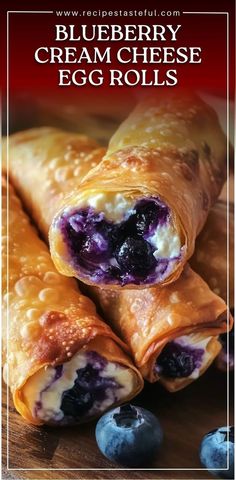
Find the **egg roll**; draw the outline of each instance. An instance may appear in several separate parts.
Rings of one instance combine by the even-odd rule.
[[[217,336],[223,333],[232,328],[233,319],[227,310],[225,302],[212,291],[199,275],[186,265],[181,277],[175,282],[168,285],[163,289],[156,286],[140,290],[134,289],[110,290],[97,287],[86,286],[86,290],[98,304],[105,318],[115,331],[131,349],[135,363],[145,379],[151,382],[160,381],[168,390],[172,392],[182,389],[200,376],[209,366],[221,350],[221,345]]]
[[[76,277],[85,283],[105,288],[142,288],[156,284],[163,286],[175,281],[180,275],[187,261],[194,252],[195,240],[206,220],[210,209],[220,192],[226,177],[226,162],[227,142],[215,112],[194,93],[168,93],[168,96],[156,94],[141,102],[119,128],[111,139],[107,152],[102,161],[85,176],[79,188],[73,190],[55,216],[50,229],[50,244],[52,257],[58,270],[65,275]]]
[[[76,280],[62,276],[56,271],[47,248],[32,225],[12,187],[3,179],[3,339],[4,377],[11,390],[16,410],[29,422],[35,425],[47,424],[56,426],[78,424],[94,418],[113,405],[130,399],[142,389],[143,383],[141,375],[133,365],[127,353],[127,346],[117,337],[106,323],[100,318],[92,301],[79,292]]]
[[[21,194],[31,188],[31,193],[26,195],[31,210],[38,209],[34,212],[42,231],[44,221],[49,219],[53,210],[54,214],[49,237],[52,258],[58,270],[68,276],[74,276],[86,283],[106,288],[131,287],[141,288],[155,284],[166,285],[178,278],[186,262],[193,254],[196,236],[204,225],[210,208],[216,199],[225,180],[226,164],[226,138],[220,127],[216,113],[195,94],[168,94],[168,98],[156,94],[139,104],[111,139],[107,153],[93,141],[84,136],[71,134],[50,129],[37,129],[13,135],[10,141],[9,157],[10,173]],[[49,207],[42,212],[37,206],[42,202]],[[51,168],[54,173],[47,181]],[[78,189],[78,176],[82,181]],[[22,187],[22,180],[18,183],[19,178],[25,178]],[[63,191],[58,193],[58,183]],[[40,188],[34,188],[40,181]]]
[[[89,172],[90,162],[85,155],[79,156],[79,152],[71,158],[69,164],[64,153],[70,150],[70,142],[78,138],[78,135],[54,129],[40,128],[18,133],[10,137],[9,171],[12,179],[24,200],[27,207],[32,213],[35,221],[40,227],[46,239],[52,218],[66,192],[82,179],[82,173],[86,174],[86,167]],[[178,327],[186,344],[202,341],[207,338],[207,346],[209,342],[210,353],[198,373],[202,373],[215,357],[221,348],[217,338],[218,332],[225,331],[225,323],[221,323],[221,328],[211,335],[211,340],[207,336],[205,326],[201,334],[201,321],[210,319],[211,328],[220,314],[213,309],[207,313],[203,308],[205,296],[201,298],[202,293],[195,298],[194,293],[205,291],[206,299],[218,301],[222,308],[222,312],[226,312],[226,305],[217,296],[213,294],[203,281],[192,270],[188,269],[190,273],[187,280],[186,274],[174,284],[180,291],[180,301],[178,307]],[[143,291],[141,299],[146,295],[149,299],[149,306],[146,312],[147,321],[151,324],[153,311],[157,311],[159,298],[158,287],[152,288],[151,292],[149,289]],[[125,311],[132,308],[132,300],[136,304],[140,291],[136,292],[132,290],[130,296],[126,291],[126,296],[121,297]],[[184,376],[182,380],[169,379],[169,389],[174,391],[189,383],[193,378],[187,380]],[[159,379],[157,372],[153,373],[152,368],[148,367],[144,373],[141,366],[141,370],[145,377],[154,381]],[[190,326],[198,317],[200,333],[192,335]],[[165,298],[161,297],[166,309],[177,308],[173,301],[169,306],[168,293]],[[104,307],[105,314],[109,323],[110,307],[106,312]],[[138,336],[141,323],[137,322],[136,327]],[[186,317],[188,324],[187,334],[181,332],[186,330]],[[77,174],[77,168],[81,168],[81,176]],[[183,312],[183,329],[181,325],[181,316]],[[113,297],[112,292],[108,290],[107,295]],[[192,295],[194,300],[191,308]],[[189,293],[186,296],[186,286]],[[200,286],[195,292],[196,285]],[[165,337],[167,344],[169,337]],[[120,300],[116,299],[117,306]],[[19,168],[22,164],[23,171]],[[63,177],[59,176],[63,171]],[[36,162],[36,151],[38,158]],[[50,191],[53,185],[53,192]],[[126,321],[129,323],[129,316]],[[100,151],[100,161],[102,156]],[[175,326],[171,334],[175,331]],[[144,350],[146,344],[144,340]]]
[[[233,204],[229,202],[228,213],[228,228],[227,225],[227,206],[226,202],[218,201],[211,210],[206,223],[202,231],[196,241],[196,248],[193,257],[189,260],[192,267],[208,284],[213,291],[226,301],[230,309],[234,309],[234,273],[233,269],[234,261],[234,221]],[[227,240],[228,242],[228,260],[227,257]],[[228,299],[227,296],[227,282],[228,284]],[[227,273],[228,275],[228,283],[227,280]]]

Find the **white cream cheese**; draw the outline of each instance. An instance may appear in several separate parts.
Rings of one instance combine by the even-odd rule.
[[[60,408],[63,392],[72,388],[77,376],[76,370],[83,368],[89,363],[85,352],[79,352],[71,360],[63,364],[63,369],[62,376],[53,382],[56,372],[55,368],[49,366],[41,369],[28,380],[24,387],[23,393],[26,402],[33,416],[36,416],[47,423],[49,420],[58,421],[63,420],[64,414]],[[91,416],[105,409],[114,403],[129,395],[133,388],[134,377],[132,372],[129,368],[125,368],[116,363],[108,362],[104,369],[98,373],[102,377],[112,377],[120,386],[120,388],[106,388],[106,397],[103,402],[95,401],[93,406],[89,412]],[[37,408],[37,402],[39,402],[40,407]]]
[[[87,200],[87,204],[91,207],[98,211],[101,211],[105,213],[106,219],[111,221],[118,222],[122,220],[128,211],[132,210],[135,201],[127,198],[123,195],[119,193],[116,194],[112,193],[100,193],[96,195],[90,196]]]
[[[161,258],[172,258],[180,256],[181,244],[180,239],[178,234],[172,223],[162,226],[158,226],[153,236],[149,237],[148,240],[154,247],[156,249],[153,254],[156,259]]]

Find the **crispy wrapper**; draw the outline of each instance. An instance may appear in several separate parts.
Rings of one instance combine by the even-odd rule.
[[[10,171],[11,177],[24,199],[26,206],[33,213],[35,222],[39,225],[46,238],[53,215],[57,212],[62,198],[64,196],[78,184],[81,177],[77,175],[77,169],[84,174],[89,171],[90,159],[94,156],[79,155],[79,149],[68,164],[65,151],[71,150],[69,146],[71,141],[76,142],[77,135],[63,132],[59,130],[41,128],[12,135],[10,141]],[[212,329],[219,315],[226,312],[226,304],[214,295],[198,275],[188,269],[190,273],[187,280],[186,274],[166,290],[159,290],[155,287],[150,290],[145,289],[140,298],[149,298],[148,306],[143,300],[144,315],[151,326],[153,319],[153,313],[158,309],[159,295],[162,300],[164,314],[170,309],[174,308],[178,310],[177,325],[170,328],[171,335],[165,338],[166,344],[176,328],[177,336],[200,329],[200,333],[203,326],[191,328],[197,317],[197,326],[202,321],[206,322],[203,331],[207,333],[206,325],[209,320]],[[107,318],[110,322],[109,314],[113,307],[110,310],[108,300],[111,295],[111,305],[118,305],[121,301],[124,312],[123,318],[125,323],[125,312],[132,311],[132,302],[136,303],[137,298],[139,298],[140,292],[130,291],[123,292],[120,297],[109,290],[106,295],[102,290],[96,290],[107,299],[108,310],[104,309]],[[150,365],[155,363],[156,354],[148,362],[148,367],[141,369],[145,376],[153,381],[158,378]],[[168,294],[171,290],[180,292],[180,301],[178,305],[168,303]],[[169,390],[175,390],[181,388],[190,382],[185,379],[181,381],[170,381]],[[211,344],[211,354],[209,363],[213,360],[220,348],[219,343],[215,337]],[[225,322],[221,322],[220,327],[214,327],[213,336],[225,331]],[[221,311],[208,310],[208,302],[214,299],[213,305],[220,305]],[[138,338],[142,339],[142,329],[139,337],[139,331],[141,324],[135,316],[137,335]],[[30,169],[32,173],[32,186],[29,185],[30,177],[25,182],[25,176]],[[135,353],[135,345],[133,351],[138,368],[140,366],[137,357],[139,350]],[[191,302],[192,296],[194,309],[186,302]],[[144,339],[143,344],[144,352],[147,346]],[[49,205],[50,209],[45,209],[45,203]],[[183,313],[183,327],[181,330],[182,314]],[[168,324],[163,322],[160,328]],[[100,161],[103,155],[100,150]],[[36,152],[39,156],[36,162]],[[23,172],[19,169],[22,164]],[[63,171],[63,178],[59,177]],[[127,317],[127,324],[129,324],[129,317]],[[189,324],[186,329],[186,320]],[[197,295],[200,291],[205,293]],[[119,332],[119,320],[117,327]],[[54,190],[50,191],[52,185]],[[204,305],[206,299],[206,310]],[[40,190],[43,189],[43,196]],[[196,284],[199,288],[196,291]]]
[[[81,178],[85,176],[91,168],[95,167],[101,160],[105,153],[105,149],[100,147],[97,142],[87,136],[63,131],[59,129],[47,127],[41,127],[24,131],[14,134],[9,137],[9,158],[8,167],[11,180],[21,197],[28,210],[37,221],[37,225],[46,238],[48,235],[48,229],[53,217],[59,209],[66,196],[77,188]],[[3,168],[7,169],[7,144],[5,140],[3,152]]]
[[[70,250],[63,230],[59,226],[69,211],[76,210],[83,198],[91,198],[101,193],[114,195],[120,193],[135,202],[142,198],[157,198],[169,209],[174,228],[178,235],[182,247],[178,259],[170,262],[165,275],[161,273],[159,279],[152,275],[145,280],[135,282],[135,288],[142,288],[154,283],[167,284],[178,278],[186,262],[193,254],[196,237],[204,225],[210,208],[218,196],[225,179],[226,163],[226,139],[221,129],[215,112],[194,94],[179,95],[173,94],[167,98],[157,95],[141,103],[121,126],[111,140],[106,154],[101,162],[104,151],[93,141],[84,136],[66,133],[53,129],[36,129],[14,135],[10,139],[9,158],[10,174],[14,183],[34,216],[41,230],[45,232],[45,225],[49,225],[54,217],[50,230],[50,247],[53,260],[58,270],[68,276],[74,276],[86,283],[115,289],[120,285],[109,279],[108,286],[99,273],[94,275],[92,269],[88,274],[77,262]],[[134,286],[132,277],[122,284],[128,288]],[[40,208],[42,203],[47,205],[47,209]],[[79,178],[82,182],[78,189]]]
[[[215,358],[221,349],[217,336],[227,331],[227,308],[225,302],[210,290],[207,284],[187,265],[179,280],[163,288],[154,287],[143,290],[110,290],[87,286],[86,289],[99,306],[108,322],[131,349],[135,363],[141,372],[144,378],[150,382],[161,381],[168,390],[177,391],[192,382],[195,378],[174,378],[160,377],[154,367],[165,345],[178,337],[194,334],[199,334],[202,338],[213,336],[207,346],[208,360],[204,368],[199,370],[200,375],[205,371]],[[229,314],[229,331],[232,327],[232,318]]]
[[[210,107],[194,94],[168,94],[168,98],[157,95],[142,102],[120,127],[111,140],[105,157],[83,180],[79,190],[75,189],[65,201],[62,208],[55,217],[50,233],[50,242],[53,259],[59,271],[67,275],[73,275],[89,284],[97,284],[92,280],[80,275],[80,271],[68,262],[63,235],[58,232],[57,226],[64,213],[78,205],[82,198],[89,198],[101,193],[122,193],[135,201],[144,197],[150,198],[157,197],[169,207],[174,226],[180,237],[182,245],[180,260],[173,265],[171,273],[159,284],[166,285],[177,279],[180,275],[186,262],[193,255],[196,237],[206,221],[210,209],[220,192],[226,176],[226,138],[221,128],[216,114]],[[148,284],[144,283],[134,287],[142,288]],[[109,284],[109,289],[118,286]],[[108,286],[99,282],[98,286]],[[126,284],[127,289],[133,285]]]
[[[198,238],[196,242],[196,248],[193,256],[190,261],[192,267],[208,284],[213,291],[226,301],[230,309],[234,309],[234,274],[233,270],[234,260],[234,228],[233,205],[229,203],[229,214],[228,233],[227,230],[227,206],[226,202],[218,201],[210,212],[205,226]],[[227,298],[227,271],[229,274],[228,280],[229,294],[229,298]],[[228,242],[228,262],[227,259],[227,240]]]
[[[23,394],[23,388],[29,378],[45,366],[50,365],[54,366],[63,364],[71,359],[78,351],[94,349],[97,353],[102,355],[109,361],[116,362],[131,369],[134,373],[134,387],[130,397],[134,396],[141,390],[143,383],[141,376],[125,352],[128,348],[111,330],[109,326],[100,319],[92,301],[80,293],[75,280],[64,277],[57,273],[46,246],[39,238],[35,229],[31,224],[11,186],[9,186],[9,244],[7,248],[7,181],[3,178],[3,332],[4,376],[8,378],[9,385],[13,395],[14,404],[19,413],[27,420],[37,426],[43,423],[37,418],[33,417],[27,406],[27,402]]]

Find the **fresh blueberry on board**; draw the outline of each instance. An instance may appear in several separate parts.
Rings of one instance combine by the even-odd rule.
[[[221,427],[212,431],[211,431],[204,436],[200,446],[200,459],[203,466],[207,468],[211,474],[222,479],[234,479],[234,427]],[[227,456],[228,458],[228,466],[227,463]]]
[[[102,416],[98,422],[96,428],[96,440],[99,448],[104,455],[110,460],[128,467],[136,467],[144,465],[149,465],[155,457],[161,445],[163,438],[163,433],[159,421],[155,415],[146,409],[127,404],[110,411]]]

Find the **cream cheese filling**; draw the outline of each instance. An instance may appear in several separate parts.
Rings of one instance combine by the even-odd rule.
[[[24,387],[23,394],[28,407],[34,417],[39,418],[45,422],[53,421],[54,422],[60,422],[64,416],[64,412],[60,409],[63,392],[72,388],[77,377],[77,370],[85,367],[89,363],[85,352],[79,352],[69,361],[63,364],[63,369],[61,377],[54,381],[56,372],[55,368],[48,366],[43,368],[29,378]],[[106,388],[106,398],[102,402],[95,399],[94,403],[88,414],[90,416],[94,415],[104,410],[114,403],[128,396],[132,392],[134,383],[134,373],[128,368],[120,366],[118,363],[108,362],[104,369],[99,372],[100,377],[112,377],[120,387],[115,389],[111,388]]]
[[[122,221],[126,217],[127,213],[131,213],[134,212],[134,207],[137,201],[126,196],[120,193],[115,193],[110,192],[106,193],[99,193],[91,195],[87,198],[82,200],[83,206],[89,206],[95,209],[93,210],[104,212],[105,216],[108,221],[112,221],[116,223]],[[149,242],[155,249],[153,254],[156,259],[161,258],[174,258],[179,256],[181,252],[181,241],[178,233],[170,218],[170,221],[165,225],[157,226],[155,233],[147,239]]]
[[[171,222],[168,225],[158,226],[153,236],[149,237],[149,242],[154,246],[155,250],[153,254],[156,259],[161,258],[174,258],[180,256],[181,246],[180,238],[176,230]]]

